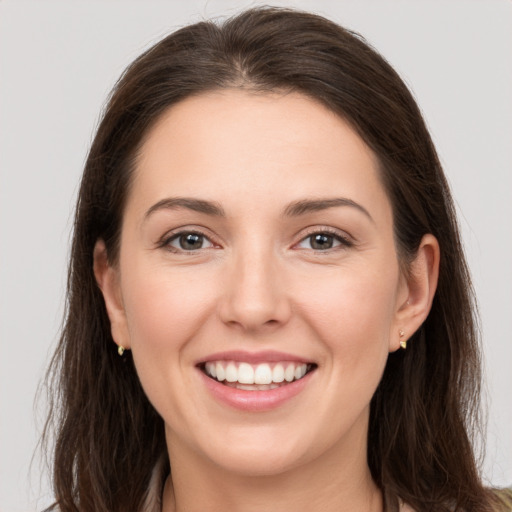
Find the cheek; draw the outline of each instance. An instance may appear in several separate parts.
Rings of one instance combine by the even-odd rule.
[[[191,364],[190,347],[198,331],[203,328],[211,311],[213,287],[208,287],[208,282],[189,272],[172,270],[164,265],[130,264],[127,268],[124,275],[129,277],[123,281],[123,296],[132,353],[139,378],[147,396],[157,411],[165,418],[172,416],[174,421],[183,420],[181,403],[182,397],[187,396],[187,388],[190,372],[183,371]]]
[[[371,371],[384,365],[387,357],[390,331],[393,325],[398,277],[398,265],[392,266],[387,271],[385,265],[361,266],[354,265],[349,269],[337,269],[329,279],[314,279],[303,289],[300,309],[325,345],[333,361],[337,361],[340,371],[351,373],[358,371]]]
[[[125,307],[132,352],[138,375],[146,394],[157,411],[164,417],[169,416],[169,404],[173,404],[172,415],[176,418],[180,417],[181,408],[176,406],[186,394],[186,388],[191,377],[190,372],[183,371],[191,364],[190,350],[195,336],[205,323],[212,303],[211,296],[212,288],[207,287],[208,282],[200,279],[192,273],[173,270],[164,265],[152,266],[141,264],[131,266],[132,273],[125,273],[129,278],[123,285],[123,294],[125,298]]]
[[[209,305],[210,289],[206,288],[209,281],[203,282],[191,273],[171,271],[164,268],[146,268],[140,267],[132,272],[128,281],[123,284],[124,303],[130,335],[134,351],[150,346],[158,351],[172,350],[186,343],[199,327]],[[154,357],[159,357],[157,352]]]
[[[398,271],[387,272],[381,268],[381,272],[373,272],[366,269],[360,273],[355,266],[350,272],[341,273],[329,283],[313,288],[316,293],[310,293],[308,300],[304,300],[303,307],[304,315],[308,315],[308,323],[316,332],[316,337],[324,345],[326,357],[323,362],[329,381],[325,388],[329,390],[330,400],[325,402],[324,416],[332,418],[329,428],[334,438],[349,428],[354,418],[360,418],[366,411],[381,379],[389,353],[389,338],[394,319],[394,309]]]

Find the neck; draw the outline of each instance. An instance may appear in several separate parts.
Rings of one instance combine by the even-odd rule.
[[[165,485],[162,512],[193,512],[198,511],[211,512],[221,510],[235,510],[239,512],[259,512],[263,510],[271,510],[277,512],[287,512],[291,509],[297,512],[308,512],[320,510],[324,512],[347,512],[355,510],[367,512],[381,512],[383,508],[382,496],[379,489],[371,481],[356,490],[348,488],[342,489],[334,488],[331,482],[324,482],[328,485],[313,490],[311,485],[302,485],[303,489],[307,486],[307,492],[301,491],[290,481],[269,485],[261,479],[253,478],[251,482],[247,482],[241,485],[237,483],[235,491],[233,486],[220,485],[213,493],[211,488],[203,489],[196,495],[187,492],[183,493],[183,489],[175,489],[174,484],[169,477]]]
[[[383,508],[382,494],[373,481],[366,460],[366,439],[361,440],[364,446],[349,445],[348,449],[341,446],[329,450],[314,460],[277,474],[258,476],[234,473],[199,457],[196,453],[172,446],[168,440],[172,472],[165,485],[163,497],[163,512],[211,512],[221,510],[235,510],[239,512],[259,512],[263,510],[271,510],[275,512],[309,512],[319,510],[323,512],[346,512],[356,510],[363,512],[381,512]]]

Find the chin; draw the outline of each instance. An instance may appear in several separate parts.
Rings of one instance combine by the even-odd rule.
[[[248,436],[241,435],[237,438],[232,435],[228,444],[225,439],[208,443],[207,456],[218,466],[229,472],[244,476],[270,476],[282,474],[299,466],[310,458],[314,458],[311,445],[306,449],[307,443],[304,442],[304,436],[299,436],[294,440],[288,431],[285,437],[281,435],[264,431],[253,430]]]
[[[225,454],[220,459],[216,461],[217,465],[222,467],[227,472],[247,477],[267,477],[279,475],[291,470],[301,465],[297,459],[297,455],[292,453],[270,453],[265,448],[257,451],[242,450],[241,452]]]

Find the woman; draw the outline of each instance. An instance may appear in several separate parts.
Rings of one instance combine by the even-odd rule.
[[[470,282],[459,240],[452,201],[436,153],[415,102],[400,78],[361,38],[316,15],[278,9],[250,10],[222,24],[200,23],[171,34],[130,65],[113,92],[89,154],[79,195],[69,277],[67,320],[53,365],[60,373],[61,408],[52,410],[58,418],[54,479],[58,510],[289,510],[501,510],[505,505],[480,483],[470,440],[477,423],[479,359]]]

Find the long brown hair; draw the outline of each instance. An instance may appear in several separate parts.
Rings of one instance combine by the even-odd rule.
[[[393,207],[396,245],[405,272],[424,234],[432,233],[440,243],[441,253],[439,284],[429,317],[410,341],[410,349],[390,354],[382,380],[372,400],[368,438],[368,463],[374,479],[389,497],[402,499],[418,511],[490,511],[494,497],[480,483],[471,437],[479,428],[480,359],[474,313],[475,307],[469,275],[461,246],[452,199],[434,147],[418,107],[404,83],[387,62],[359,36],[319,16],[289,9],[253,8],[220,24],[203,22],[183,28],[162,40],[132,63],[119,80],[109,100],[86,162],[77,204],[68,280],[66,317],[61,339],[47,377],[55,390],[46,432],[56,428],[53,477],[56,503],[60,511],[140,511],[147,493],[152,471],[162,457],[167,461],[163,422],[142,391],[130,353],[121,358],[117,355],[102,297],[93,276],[93,248],[98,238],[104,239],[111,264],[116,262],[123,208],[138,151],[148,130],[166,109],[189,96],[216,89],[233,87],[259,91],[298,91],[318,101],[350,123],[378,157],[382,179]]]

